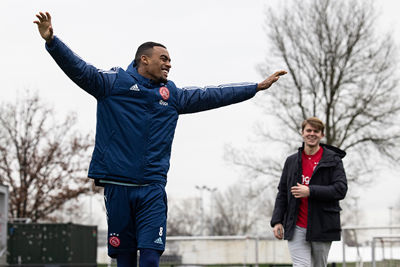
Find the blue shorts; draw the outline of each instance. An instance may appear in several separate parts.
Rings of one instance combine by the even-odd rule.
[[[115,258],[117,254],[136,253],[137,249],[146,248],[161,251],[165,251],[167,211],[167,199],[164,185],[160,184],[152,184],[144,186],[130,186],[110,184],[104,184],[104,195],[107,214],[108,230],[108,255]]]

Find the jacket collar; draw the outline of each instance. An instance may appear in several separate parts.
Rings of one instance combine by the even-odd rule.
[[[126,70],[126,72],[132,76],[142,85],[148,88],[154,88],[159,87],[164,85],[164,83],[155,83],[151,80],[139,74],[137,70],[137,66],[135,62],[135,60],[133,60],[128,66]]]
[[[321,160],[322,161],[333,161],[337,156],[341,158],[343,158],[346,156],[346,152],[336,147],[329,145],[321,143],[320,142],[320,146],[324,149],[323,154]],[[304,142],[303,142],[301,147],[299,147],[298,152],[298,159],[301,160],[301,154],[304,149]]]

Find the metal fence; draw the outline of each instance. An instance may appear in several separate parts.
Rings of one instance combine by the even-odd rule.
[[[356,266],[370,266],[374,267],[381,266],[400,267],[400,225],[394,226],[363,226],[343,227],[342,236],[342,253],[343,255],[342,266],[346,267],[349,258],[356,263]]]

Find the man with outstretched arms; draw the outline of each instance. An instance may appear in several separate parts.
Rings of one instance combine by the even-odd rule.
[[[165,247],[167,208],[167,200],[165,190],[172,142],[179,114],[192,113],[225,106],[252,98],[258,91],[268,89],[286,71],[278,71],[260,83],[233,84],[215,87],[183,89],[177,88],[173,82],[167,79],[171,66],[170,56],[165,46],[154,42],[148,42],[141,45],[137,50],[135,58],[126,70],[115,68],[108,71],[102,71],[87,63],[71,51],[53,32],[50,13],[40,13],[35,16],[39,19],[33,22],[37,24],[41,36],[46,42],[46,49],[69,78],[84,90],[97,99],[97,119],[95,144],[88,175],[95,180],[96,185],[104,186],[105,202],[108,218],[108,255],[117,259],[118,267],[136,266],[136,252],[140,251],[140,266],[152,267],[159,265],[159,258]]]
[[[327,266],[327,259],[332,241],[340,240],[341,232],[339,200],[344,199],[347,191],[347,181],[342,161],[346,153],[338,148],[319,143],[324,136],[324,123],[314,116],[303,121],[301,126],[303,141],[303,146],[299,148],[297,152],[286,159],[280,180],[274,209],[271,221],[275,238],[288,240],[289,249],[294,267],[320,267]]]

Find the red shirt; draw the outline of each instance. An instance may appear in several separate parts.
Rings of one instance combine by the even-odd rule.
[[[308,186],[315,168],[318,164],[322,156],[323,152],[323,148],[321,146],[320,149],[313,155],[306,155],[304,151],[304,149],[302,153],[302,184]],[[301,198],[300,201],[299,211],[297,220],[296,225],[305,228],[307,228],[308,206],[308,197],[304,198]]]

